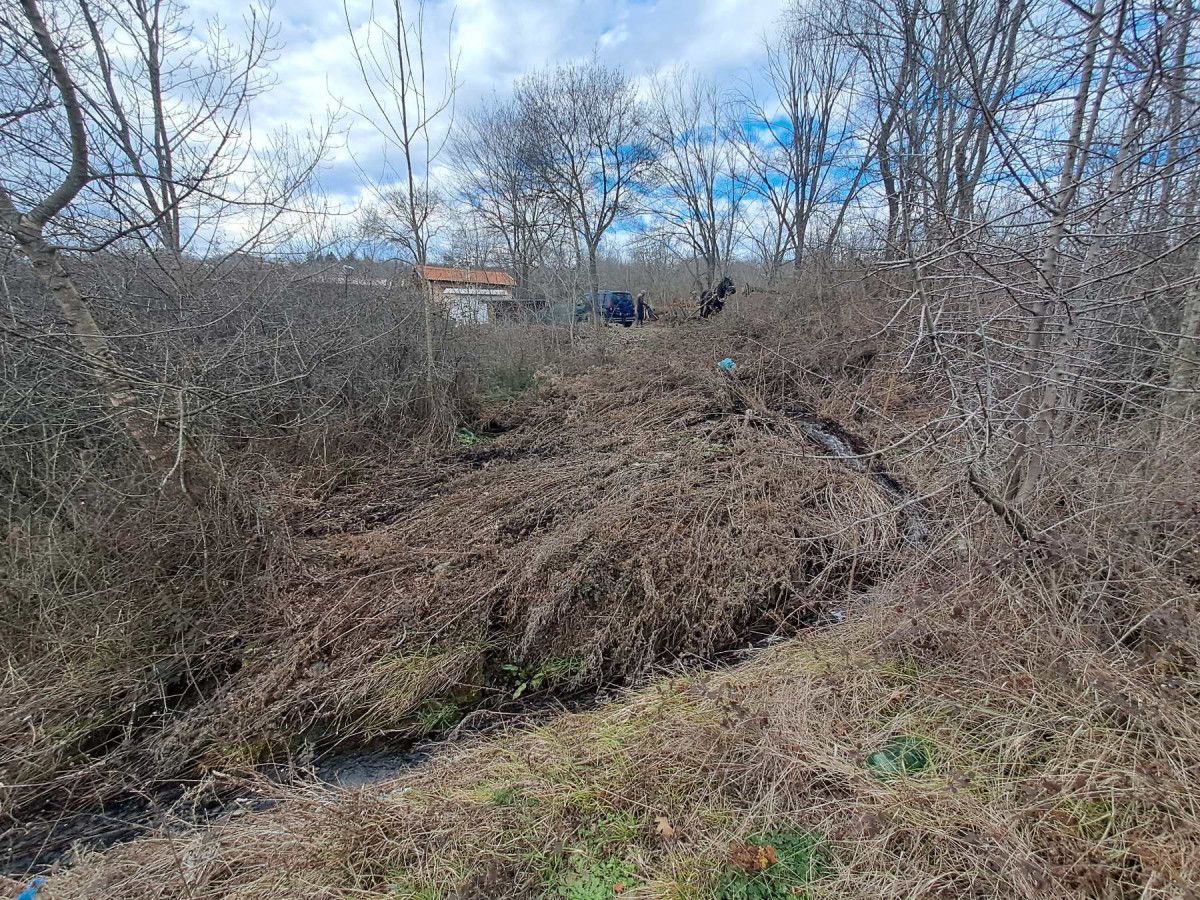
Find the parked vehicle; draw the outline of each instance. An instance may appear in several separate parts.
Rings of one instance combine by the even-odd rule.
[[[632,293],[624,291],[600,291],[593,294],[585,294],[576,307],[576,321],[585,321],[594,316],[602,315],[605,323],[618,323],[625,327],[631,326],[636,319],[636,307]]]

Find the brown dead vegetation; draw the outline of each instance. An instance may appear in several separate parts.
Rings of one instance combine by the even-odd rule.
[[[535,669],[555,660],[569,661],[572,683],[623,682],[677,659],[704,659],[745,644],[750,637],[797,629],[821,609],[874,579],[900,545],[892,503],[875,485],[833,460],[816,459],[797,431],[762,410],[748,417],[741,395],[699,350],[666,357],[644,350],[570,380],[546,382],[528,409],[500,411],[495,434],[444,459],[377,470],[295,518],[297,530],[311,532],[296,545],[301,571],[243,654],[243,666],[178,729],[216,746],[294,746],[297,739],[345,740],[421,731],[421,709],[434,700],[470,706],[505,663]]]
[[[1101,549],[1133,523],[1114,502],[1107,513],[1089,515],[1086,546],[1056,541],[1054,550],[1012,547],[1004,526],[989,516],[964,523],[932,553],[874,588],[860,614],[844,627],[802,635],[726,673],[677,677],[597,712],[564,716],[549,725],[442,758],[400,780],[354,792],[315,787],[285,790],[278,808],[189,835],[154,837],[91,859],[52,883],[50,896],[207,897],[458,897],[555,895],[554,874],[564,859],[607,853],[632,865],[629,894],[641,897],[707,897],[748,833],[785,829],[820,834],[828,867],[811,889],[813,897],[1191,897],[1200,874],[1200,825],[1192,801],[1200,774],[1195,669],[1195,586],[1162,555],[1169,542],[1128,549],[1118,557]],[[883,778],[869,770],[865,758],[897,735],[918,736],[930,753],[929,767],[905,777]],[[1169,502],[1171,476],[1159,476],[1149,484],[1156,520],[1177,539],[1196,515]],[[1110,481],[1101,488],[1112,502],[1126,495]]]
[[[1111,454],[1093,446],[1059,460],[1063,475],[1040,497],[1046,525],[1025,543],[971,493],[920,385],[861,360],[875,348],[833,341],[779,346],[770,329],[732,320],[711,328],[670,332],[672,351],[630,348],[578,377],[544,376],[534,399],[490,410],[479,428],[484,440],[423,464],[373,469],[351,483],[297,505],[297,571],[219,689],[174,722],[178,756],[222,773],[295,750],[297,742],[399,738],[438,726],[438,715],[481,703],[505,661],[528,668],[571,659],[559,685],[628,681],[677,658],[709,657],[773,631],[793,632],[830,603],[846,608],[851,620],[838,628],[808,631],[728,672],[679,674],[613,705],[447,754],[395,781],[357,791],[260,783],[255,790],[281,804],[201,830],[165,833],[89,857],[50,883],[50,896],[520,897],[560,894],[564,867],[619,859],[623,894],[648,897],[710,896],[747,837],[769,830],[818,835],[828,863],[811,896],[1186,897],[1197,882],[1199,824],[1190,797],[1198,787],[1196,523],[1200,511],[1185,495],[1200,465],[1188,433],[1168,441],[1127,422],[1119,439],[1141,453]],[[895,505],[871,479],[819,454],[777,410],[791,405],[844,422],[865,445],[897,448],[885,457],[890,472],[926,499],[934,535],[925,549],[903,543]],[[881,778],[865,761],[895,737],[918,739],[930,765],[904,778]],[[736,385],[712,366],[733,345],[740,364]],[[912,433],[938,438],[900,445]]]
[[[130,659],[159,657],[164,679],[149,679],[135,667],[124,674],[101,654],[89,672],[48,685],[31,663],[11,694],[13,727],[5,741],[12,774],[5,809],[22,834],[41,840],[47,803],[56,816],[134,791],[154,796],[154,784],[192,771],[245,772],[262,763],[306,756],[310,748],[412,738],[447,728],[476,706],[512,695],[521,681],[552,672],[556,692],[634,682],[656,667],[700,663],[776,633],[793,633],[876,580],[903,548],[893,501],[869,479],[816,452],[787,418],[773,410],[781,390],[815,408],[838,405],[820,380],[809,382],[778,354],[747,344],[736,382],[715,368],[733,331],[687,329],[671,332],[672,353],[663,354],[663,336],[612,334],[602,363],[572,378],[546,371],[532,394],[483,409],[476,430],[451,452],[370,460],[331,483],[319,475],[296,488],[285,541],[276,533],[264,586],[182,634],[171,657],[148,649],[122,651]],[[72,711],[91,704],[104,716],[103,691],[136,696],[157,686],[161,695],[96,733]],[[77,723],[87,763],[57,720]],[[27,732],[15,724],[32,713],[47,725]]]

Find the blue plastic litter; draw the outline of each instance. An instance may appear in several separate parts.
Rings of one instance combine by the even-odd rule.
[[[38,893],[45,882],[44,878],[38,877],[33,879],[27,887],[18,895],[17,900],[36,900]]]
[[[736,364],[732,358],[726,358],[717,363],[718,367],[727,372],[732,373],[736,370]]]

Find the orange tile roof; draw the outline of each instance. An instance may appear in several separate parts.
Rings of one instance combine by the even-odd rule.
[[[516,287],[516,280],[506,272],[496,270],[476,269],[465,269],[425,265],[416,267],[417,274],[431,282],[445,282],[510,287]]]

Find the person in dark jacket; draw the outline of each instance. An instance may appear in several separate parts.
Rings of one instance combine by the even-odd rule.
[[[645,292],[638,293],[636,301],[636,320],[639,327],[644,325],[646,320],[652,319],[654,315],[653,310],[645,299]]]
[[[698,298],[699,302],[699,315],[702,319],[722,311],[727,297],[737,293],[736,288],[731,278],[725,275],[715,289],[709,289],[701,292]]]

